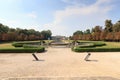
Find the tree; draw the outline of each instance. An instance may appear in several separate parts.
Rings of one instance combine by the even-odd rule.
[[[100,40],[100,36],[102,31],[102,27],[100,26],[94,26],[96,27],[92,29],[92,40]]]
[[[44,40],[48,40],[49,37],[51,39],[52,32],[49,30],[43,30],[41,33],[41,34],[44,38]]]
[[[73,35],[82,35],[83,33],[83,32],[79,30],[75,32],[74,31]]]
[[[113,32],[120,32],[120,20],[115,24],[113,26]]]
[[[91,34],[91,33],[90,29],[86,29],[88,30],[84,31],[84,34]]]
[[[7,33],[9,29],[9,27],[4,25],[0,23],[0,33],[2,34],[3,33]]]
[[[92,30],[92,32],[102,32],[102,27],[100,26],[95,26]]]
[[[112,32],[113,31],[112,27],[113,29],[113,25],[111,20],[106,20],[105,23],[105,27],[104,31],[108,33],[108,32]]]

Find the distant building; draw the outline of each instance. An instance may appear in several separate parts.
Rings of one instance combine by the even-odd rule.
[[[64,40],[69,39],[65,36],[61,36],[57,35],[59,36],[52,36],[52,40]]]

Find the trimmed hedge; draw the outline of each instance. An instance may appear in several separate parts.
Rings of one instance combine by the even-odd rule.
[[[94,47],[96,46],[92,43],[82,43],[82,45],[78,45],[79,48],[89,48]]]
[[[73,47],[72,50],[76,52],[120,52],[120,48],[85,48]]]
[[[83,48],[91,48],[96,47],[105,46],[106,44],[102,42],[83,42],[79,43],[80,44],[76,47]]]
[[[103,42],[93,42],[94,46],[96,47],[100,46],[104,46],[107,45]]]
[[[0,53],[27,53],[40,52],[44,52],[45,50],[45,48],[43,47],[39,47],[41,48],[16,48],[4,49],[0,49]]]
[[[105,46],[106,44],[102,42],[81,42],[82,45],[78,45],[78,46],[72,48],[73,51],[78,52],[120,52],[120,48],[103,48],[101,47],[100,49],[100,46]],[[83,45],[83,44],[87,44],[88,45]],[[98,47],[99,47],[99,48],[98,49]]]
[[[39,48],[41,46],[35,45],[31,45],[25,44],[24,43],[23,48]]]
[[[24,44],[19,43],[15,42],[11,44],[13,45],[11,46],[18,47],[23,47]]]
[[[30,45],[34,44],[32,45],[40,44],[40,42],[16,42],[12,43],[12,46],[17,47],[23,47],[24,44],[32,44]]]

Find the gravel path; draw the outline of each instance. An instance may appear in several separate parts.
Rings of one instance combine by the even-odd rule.
[[[17,80],[15,79],[12,78],[32,78],[47,77],[60,77],[64,78],[63,80],[74,80],[73,78],[73,77],[76,78],[75,80],[90,80],[91,76],[92,78],[96,78],[96,77],[98,78],[93,80],[106,80],[106,79],[110,80],[117,80],[118,77],[120,80],[120,54],[119,52],[111,53],[110,52],[100,53],[96,52],[92,53],[89,59],[91,60],[89,61],[84,61],[84,57],[88,54],[86,53],[78,53],[72,52],[70,48],[48,48],[46,52],[42,53],[37,53],[36,55],[39,57],[40,61],[35,61],[31,53],[17,54],[0,54],[0,79],[4,79],[11,78],[14,80]],[[46,78],[46,80],[61,80],[60,78],[55,78],[49,79],[51,78]],[[100,79],[101,78],[107,78],[105,79]],[[41,78],[40,80],[45,80]],[[76,79],[79,77],[80,79]],[[88,77],[85,79],[83,78]],[[27,80],[29,79],[24,79]],[[32,79],[35,80],[37,79]]]

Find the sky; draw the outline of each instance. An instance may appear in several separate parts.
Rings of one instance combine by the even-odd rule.
[[[111,19],[112,21],[112,23],[116,23],[119,19],[120,21],[120,12],[119,8],[120,4],[120,0],[0,0],[0,23],[1,23],[10,27],[11,28],[33,29],[34,29],[38,31],[47,30],[51,30],[53,36],[58,35],[67,36],[71,36],[75,31],[80,30],[84,31],[87,29],[91,29],[96,26],[99,25],[104,27],[104,23],[106,19]]]

